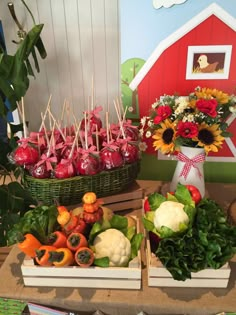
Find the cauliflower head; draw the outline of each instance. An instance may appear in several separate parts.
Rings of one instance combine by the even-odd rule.
[[[184,204],[178,202],[170,201],[165,201],[156,209],[154,217],[154,226],[156,227],[157,231],[160,231],[162,227],[167,227],[173,231],[176,232],[180,231],[180,229],[181,225],[188,226],[189,222],[189,218],[185,211],[184,210]]]
[[[104,231],[97,235],[95,239],[93,244],[95,252],[95,258],[109,257],[109,267],[122,267],[127,266],[131,255],[131,244],[129,240],[125,236],[123,233],[116,229],[111,228]]]

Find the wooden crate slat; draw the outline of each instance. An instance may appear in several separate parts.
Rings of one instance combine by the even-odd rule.
[[[61,278],[31,277],[24,277],[24,284],[27,286],[41,286],[46,287],[44,286],[53,287],[65,287],[88,288],[99,288],[120,289],[140,289],[141,285],[140,279],[109,279],[89,278]]]
[[[132,200],[126,201],[110,204],[106,204],[105,206],[109,208],[113,211],[120,211],[130,209],[137,209],[142,208],[142,199],[138,199],[136,200]]]
[[[152,278],[154,277],[149,277],[148,280],[148,285],[151,287],[183,287],[210,288],[226,288],[228,284],[228,279],[214,279],[210,278],[198,279],[188,279],[185,281],[179,281],[175,280],[172,278],[164,278],[158,277]]]

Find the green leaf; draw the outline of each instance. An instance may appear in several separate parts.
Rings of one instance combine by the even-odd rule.
[[[40,72],[39,64],[37,58],[36,51],[35,53],[35,49],[33,46],[32,51],[32,55],[34,62],[35,67],[38,73]]]
[[[148,211],[144,217],[142,217],[142,221],[145,229],[148,231],[156,231],[153,221],[154,216],[154,212],[150,211],[149,212]]]
[[[140,249],[143,238],[144,237],[142,233],[138,233],[136,234],[135,234],[131,240],[131,256],[130,260],[131,260],[137,256],[138,254],[139,249]]]
[[[21,43],[15,55],[17,60],[21,61],[22,62],[27,60],[32,50],[32,49],[36,44],[39,38],[41,32],[43,28],[43,24],[39,24],[41,25],[36,25],[29,31],[24,39]]]
[[[26,60],[26,65],[28,74],[34,77],[35,77],[32,67],[30,63],[29,59]]]
[[[154,211],[158,208],[159,208],[160,204],[165,201],[166,201],[166,198],[162,195],[156,192],[153,193],[148,196],[148,200],[150,205],[151,210]]]
[[[45,59],[47,55],[46,50],[45,48],[42,40],[41,37],[39,37],[35,45],[37,48],[40,55],[42,59]]]
[[[128,221],[126,217],[124,216],[117,215],[113,215],[110,221],[111,227],[112,228],[120,230],[127,229],[128,223]]]
[[[190,193],[188,189],[183,185],[179,183],[177,186],[175,193],[175,195],[177,199],[180,203],[187,204],[193,207],[195,207],[195,205],[193,201]]]
[[[109,257],[104,257],[102,258],[96,258],[94,261],[94,265],[101,267],[109,267]]]

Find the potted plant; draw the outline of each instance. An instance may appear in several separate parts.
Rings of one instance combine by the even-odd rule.
[[[39,53],[41,58],[45,58],[47,54],[40,36],[41,32],[43,28],[43,24],[36,25],[33,15],[24,0],[20,0],[26,8],[32,18],[34,26],[29,32],[25,31],[19,22],[16,16],[13,3],[8,3],[9,10],[13,18],[19,29],[17,33],[19,40],[18,42],[14,41],[18,46],[14,55],[8,54],[3,40],[0,41],[0,116],[2,129],[0,139],[0,198],[1,202],[0,209],[0,247],[8,246],[7,237],[7,232],[19,219],[27,211],[31,210],[31,205],[35,205],[36,201],[33,200],[28,191],[26,191],[16,179],[17,175],[15,166],[9,163],[7,156],[14,148],[17,144],[17,139],[15,135],[18,131],[22,130],[22,124],[16,125],[11,124],[8,120],[8,114],[17,109],[17,104],[26,93],[29,87],[29,76],[35,76],[33,68],[38,72],[40,71],[36,52],[36,49]],[[7,136],[5,127],[8,122],[11,132]],[[34,62],[34,67],[30,64],[29,57],[31,56]],[[12,170],[16,176],[11,177]]]

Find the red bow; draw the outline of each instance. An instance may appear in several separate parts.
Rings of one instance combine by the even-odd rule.
[[[100,153],[94,150],[96,150],[96,146],[91,146],[91,147],[87,149],[79,148],[79,153],[83,156],[80,158],[84,159],[88,157],[90,153],[97,154],[98,154]]]
[[[60,163],[64,165],[68,168],[68,172],[72,174],[74,170],[73,166],[72,161],[71,159],[61,159]]]
[[[37,166],[39,166],[44,163],[46,163],[46,168],[49,172],[49,170],[53,170],[51,163],[57,163],[57,159],[54,155],[54,157],[49,157],[45,154],[44,153],[41,157],[41,159],[37,164]]]
[[[30,141],[30,139],[28,138],[22,138],[16,142],[21,144],[21,148],[22,147],[25,149],[28,145]]]
[[[180,161],[185,163],[183,167],[179,176],[183,176],[186,181],[186,179],[190,171],[191,167],[194,167],[197,171],[200,178],[202,177],[202,175],[199,169],[196,164],[199,163],[204,162],[205,160],[205,155],[202,153],[198,155],[191,159],[187,157],[187,156],[180,152],[179,152],[177,156],[177,159]]]
[[[103,147],[106,148],[110,149],[114,151],[120,150],[119,149],[119,147],[114,141],[113,139],[112,141],[109,142],[111,143],[108,143],[104,141],[102,144]]]

